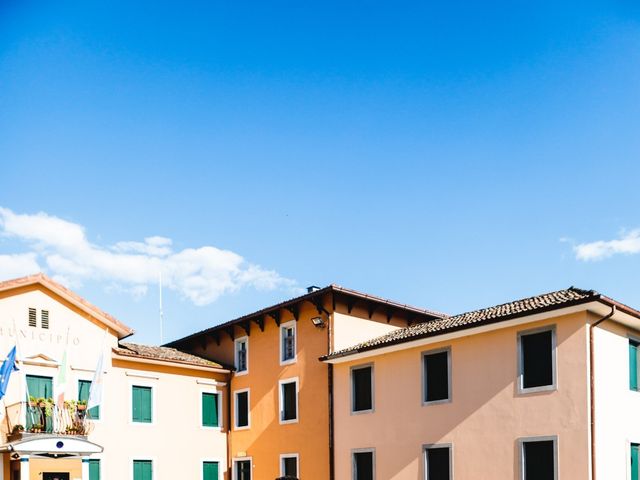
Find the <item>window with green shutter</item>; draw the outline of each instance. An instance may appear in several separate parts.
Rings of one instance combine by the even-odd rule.
[[[630,464],[631,470],[631,480],[640,480],[640,472],[639,457],[639,453],[640,445],[636,444],[631,444],[631,453],[630,457],[631,465]]]
[[[87,380],[79,380],[78,385],[78,401],[82,401],[86,402],[88,401],[92,382]],[[100,407],[96,406],[88,410],[87,414],[89,418],[94,419],[100,419]]]
[[[27,391],[27,395],[36,399],[48,399],[53,397],[53,381],[52,377],[48,377],[31,375],[26,375]],[[51,417],[46,417],[42,408],[35,406],[29,406],[26,413],[26,426],[27,430],[31,429],[34,425],[40,425],[44,432],[50,432],[53,426],[51,421]]]
[[[98,459],[90,459],[89,462],[89,480],[100,480],[100,460]]]
[[[633,340],[629,340],[629,385],[631,390],[638,391],[638,349],[640,342]]]
[[[132,386],[132,418],[133,422],[142,423],[152,423],[152,388],[143,386]]]
[[[218,402],[218,394],[210,393],[202,393],[202,426],[207,427],[219,427]]]
[[[219,480],[219,463],[215,462],[205,461],[203,464],[203,471],[202,480]]]
[[[133,480],[152,480],[152,460],[134,460],[133,465]]]

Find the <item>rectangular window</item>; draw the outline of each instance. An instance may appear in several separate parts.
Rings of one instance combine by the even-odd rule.
[[[434,445],[425,447],[425,480],[452,480],[451,446],[450,445]]]
[[[235,462],[235,471],[234,480],[251,480],[251,460],[241,460]]]
[[[357,451],[353,452],[353,480],[374,480],[374,453],[371,449],[367,451]]]
[[[373,367],[370,365],[366,366],[353,367],[351,371],[352,391],[352,412],[364,412],[373,410],[373,380],[372,376],[373,372]]]
[[[53,397],[53,381],[52,377],[48,377],[32,375],[26,375],[27,395],[36,399],[42,398],[47,399]],[[41,428],[43,432],[51,432],[53,427],[52,418],[45,415],[40,407],[36,406],[29,406],[26,416],[26,429],[29,430],[33,427]]]
[[[297,380],[284,380],[280,382],[280,422],[283,423],[292,422],[297,420],[298,400],[297,396],[298,396]]]
[[[100,480],[101,471],[100,466],[100,460],[98,459],[89,459],[89,480]]]
[[[133,480],[152,480],[153,476],[152,460],[133,460]]]
[[[210,461],[203,462],[203,467],[202,480],[219,480],[219,463]]]
[[[521,445],[521,464],[522,480],[557,480],[557,460],[556,441],[555,437],[545,437],[539,438],[525,439],[520,441]]]
[[[86,403],[88,401],[92,382],[87,380],[78,380],[78,401]],[[98,420],[100,417],[100,405],[92,408],[87,411],[87,416],[92,419]]]
[[[41,310],[41,327],[44,329],[49,329],[49,311],[47,310]]]
[[[450,349],[440,351],[429,352],[423,353],[423,403],[450,401]]]
[[[521,390],[548,390],[554,388],[555,384],[555,329],[547,329],[542,331],[537,331],[529,333],[519,333],[520,380],[520,386]]]
[[[218,412],[219,405],[218,398],[218,394],[210,393],[204,393],[203,391],[201,400],[202,406],[202,426],[207,427],[219,427],[219,410]]]
[[[134,386],[132,388],[132,421],[138,423],[152,423],[152,388],[144,386]]]
[[[296,322],[293,321],[286,324],[281,325],[281,363],[295,361],[296,355],[296,341],[295,337],[296,327]]]
[[[235,363],[236,373],[244,373],[248,372],[248,338],[246,337],[235,340]]]
[[[240,428],[249,427],[249,391],[240,391],[235,393],[235,427]]]
[[[280,475],[286,477],[298,478],[298,456],[294,454],[287,455],[281,455],[281,464]]]
[[[28,308],[28,323],[29,327],[37,327],[37,315],[36,308]]]
[[[639,461],[640,461],[639,455],[640,451],[640,445],[632,443],[631,445],[630,460],[631,464],[630,467],[631,473],[631,477],[630,475],[631,480],[640,480],[640,465]]]
[[[638,354],[640,342],[629,339],[629,385],[631,390],[637,391],[639,390],[638,383],[638,364],[639,366],[638,358]]]

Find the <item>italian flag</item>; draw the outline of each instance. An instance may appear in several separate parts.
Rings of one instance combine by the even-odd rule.
[[[57,403],[59,407],[63,407],[65,396],[67,384],[67,352],[65,349],[62,362],[60,366],[56,382]]]

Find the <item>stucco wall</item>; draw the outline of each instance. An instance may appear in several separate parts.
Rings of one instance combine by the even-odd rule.
[[[518,471],[517,439],[521,437],[559,435],[560,479],[588,479],[588,392],[586,358],[587,347],[586,314],[581,313],[515,328],[504,329],[418,348],[409,349],[335,366],[336,476],[338,480],[351,479],[351,450],[357,448],[376,448],[376,477],[380,480],[423,479],[422,445],[426,444],[453,443],[454,475],[455,480],[515,479]],[[557,330],[557,364],[558,386],[556,391],[524,395],[517,393],[517,331],[555,323]],[[421,406],[421,352],[442,347],[451,347],[452,363],[452,402],[438,405]],[[374,364],[375,413],[350,415],[350,366],[370,362]]]
[[[389,324],[384,320],[377,318],[380,314],[371,320],[343,313],[335,312],[333,316],[334,317],[333,344],[333,350],[338,351],[376,337],[380,336],[407,325],[405,321],[402,325],[399,320],[394,318]],[[355,313],[365,313],[363,312],[352,312]]]

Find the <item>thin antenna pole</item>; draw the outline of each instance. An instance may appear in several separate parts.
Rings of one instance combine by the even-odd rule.
[[[164,329],[164,317],[163,308],[162,285],[162,272],[160,269],[159,276],[159,309],[160,331],[160,344],[163,345]]]

